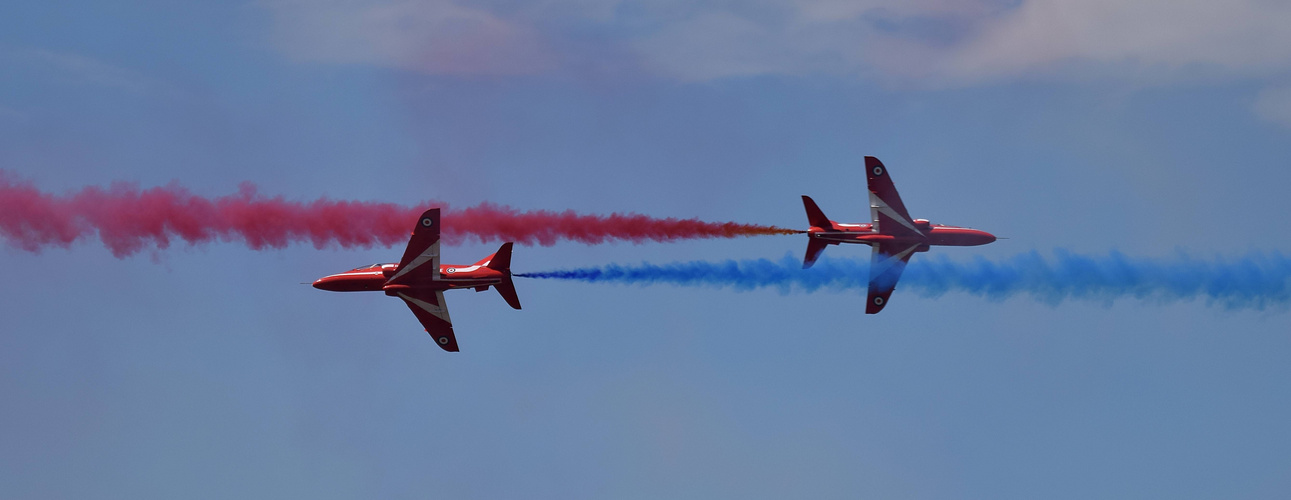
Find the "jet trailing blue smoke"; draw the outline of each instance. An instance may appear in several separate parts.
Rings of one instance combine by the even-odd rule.
[[[997,261],[980,258],[957,262],[944,257],[917,255],[907,267],[896,288],[934,297],[949,292],[963,292],[998,300],[1023,294],[1052,305],[1071,298],[1108,302],[1123,297],[1162,301],[1204,299],[1206,303],[1232,309],[1284,306],[1291,301],[1291,260],[1279,253],[1250,255],[1235,259],[1197,259],[1182,254],[1165,258],[1134,258],[1115,252],[1098,256],[1086,256],[1058,250],[1050,258],[1033,251]],[[598,267],[516,274],[520,277],[647,285],[652,284],[725,287],[744,290],[773,287],[784,293],[825,290],[865,292],[868,286],[869,260],[825,258],[806,271],[795,257],[787,256],[777,261],[767,259],[683,262],[659,265],[646,263],[630,266],[614,264]]]

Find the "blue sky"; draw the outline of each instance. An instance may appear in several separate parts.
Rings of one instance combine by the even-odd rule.
[[[9,2],[0,8],[0,168],[54,193],[121,180],[152,186],[176,182],[201,195],[228,195],[244,180],[291,199],[338,198],[414,204],[432,197],[462,206],[488,200],[522,208],[646,214],[803,227],[799,195],[810,194],[836,221],[864,220],[862,156],[883,158],[913,215],[1010,237],[986,247],[936,249],[952,259],[1003,258],[1027,251],[1232,257],[1291,249],[1284,187],[1291,184],[1291,6],[1270,2],[866,1],[643,2],[606,0],[349,2]],[[0,245],[8,275],[0,290],[0,491],[4,498],[234,496],[541,498],[1097,498],[1102,497],[1281,498],[1291,486],[1291,398],[1285,389],[1291,346],[1287,310],[1226,310],[1203,302],[991,300],[957,292],[932,299],[898,291],[883,314],[864,318],[858,294],[641,287],[525,280],[516,283],[524,311],[511,311],[496,294],[449,293],[462,353],[441,353],[399,302],[380,295],[323,293],[298,283],[364,263],[396,260],[402,249],[252,251],[234,242],[115,258],[96,241],[36,254]],[[519,272],[602,264],[799,255],[805,238],[786,236],[661,244],[517,248],[513,266]],[[495,246],[472,244],[444,249],[446,262],[472,263]],[[832,247],[827,256],[863,256],[869,249]]]

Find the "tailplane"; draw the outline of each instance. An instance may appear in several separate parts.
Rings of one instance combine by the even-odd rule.
[[[832,221],[826,217],[822,210],[817,205],[809,196],[803,195],[802,198],[808,219],[811,226],[827,230],[832,229],[833,225]]]
[[[834,229],[834,223],[823,212],[814,201],[809,196],[803,195],[802,199],[809,223],[813,227],[828,231]],[[804,257],[803,266],[804,270],[812,266],[829,243],[815,238],[813,234],[809,234],[809,238],[807,250]]]
[[[510,270],[511,257],[513,244],[512,242],[506,242],[500,248],[488,261],[485,267],[501,272],[504,276],[500,282],[493,286],[512,308],[519,310],[521,307],[513,282]]]
[[[816,261],[829,243],[812,237],[808,242],[808,246],[803,263],[803,269],[810,268]]]

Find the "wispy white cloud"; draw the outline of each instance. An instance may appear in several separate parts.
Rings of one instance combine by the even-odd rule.
[[[1129,70],[1136,77],[1181,80],[1259,76],[1291,70],[1291,3],[1262,0],[1234,0],[1219,2],[1200,0],[1079,0],[1029,0],[1007,14],[981,19],[977,36],[940,54],[932,64],[933,74],[956,81],[969,82],[1039,75],[1069,77],[1076,71],[1093,71],[1098,78],[1116,77],[1116,72]]]
[[[1200,79],[1257,77],[1291,70],[1291,3],[1262,0],[1204,1],[1154,0],[1028,0],[1020,2],[979,1],[884,1],[801,0],[781,2],[783,17],[762,19],[716,8],[666,25],[634,45],[659,66],[698,80],[751,73],[792,74],[816,72],[860,74],[900,82],[944,86],[969,85],[1022,78],[1193,81]]]
[[[1278,0],[965,0],[752,0],[736,1],[617,0],[265,0],[275,19],[275,40],[286,53],[303,60],[374,64],[436,74],[523,74],[566,71],[573,66],[622,66],[627,59],[637,72],[687,81],[762,75],[838,74],[934,86],[964,86],[1019,79],[1143,79],[1163,82],[1258,77],[1291,71],[1291,3]]]
[[[278,46],[291,56],[301,60],[335,63],[363,63],[433,74],[477,75],[509,75],[541,72],[554,68],[552,56],[533,26],[504,19],[483,8],[467,6],[448,0],[407,0],[385,1],[338,0],[272,0],[265,3],[275,18],[273,37]]]

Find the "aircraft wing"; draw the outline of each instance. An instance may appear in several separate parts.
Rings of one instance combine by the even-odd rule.
[[[885,307],[907,263],[919,245],[882,243],[873,246],[867,299],[866,314],[876,314]]]
[[[395,273],[386,283],[392,284],[398,283],[409,284],[429,280],[435,280],[439,279],[440,259],[440,208],[434,208],[426,211],[422,214],[414,228],[408,245]]]
[[[397,294],[405,302],[435,342],[445,351],[454,352],[459,351],[442,291],[416,291],[414,292],[401,292]]]
[[[888,234],[902,236],[921,236],[922,232],[918,229],[909,215],[885,167],[880,160],[871,156],[865,156],[865,163],[868,188],[870,193],[871,217],[875,230],[882,234]]]

